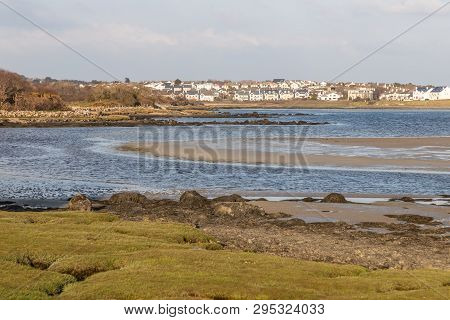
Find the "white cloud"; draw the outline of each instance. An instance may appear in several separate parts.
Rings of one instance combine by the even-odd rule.
[[[181,49],[186,49],[202,47],[217,48],[271,47],[275,48],[298,47],[316,47],[334,45],[338,46],[342,43],[338,38],[329,36],[293,35],[288,33],[267,35],[230,31],[219,32],[212,28],[204,30],[167,33],[156,32],[148,28],[124,24],[106,24],[102,25],[94,25],[64,30],[54,34],[58,39],[76,48],[95,48],[103,50],[125,51],[129,49],[152,49],[152,47],[177,47]],[[0,36],[2,40],[10,44],[4,50],[11,52],[22,52],[26,50],[50,50],[59,45],[56,41],[39,30],[28,30],[9,28],[0,28]]]
[[[406,14],[423,14],[430,13],[443,5],[449,1],[442,0],[378,0],[376,1],[370,1],[362,3],[357,0],[355,4],[369,8],[374,8],[383,12],[389,13]]]

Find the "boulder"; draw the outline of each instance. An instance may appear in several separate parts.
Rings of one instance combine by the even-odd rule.
[[[116,194],[115,194],[110,198],[109,203],[117,205],[127,203],[132,203],[137,204],[144,205],[148,202],[148,198],[145,196],[139,193],[135,192],[124,192]]]
[[[267,214],[262,208],[246,203],[241,202],[237,203],[219,203],[214,206],[214,214],[217,216],[223,216],[238,217],[252,215],[266,216]]]
[[[235,194],[232,195],[219,197],[212,200],[213,203],[228,202],[245,202],[249,201],[245,199],[239,195]]]
[[[184,193],[183,193],[181,197],[180,198],[179,204],[184,207],[192,209],[198,209],[203,208],[209,205],[209,200],[205,197],[201,195],[196,191],[188,191]]]
[[[304,202],[313,203],[311,202],[316,202],[317,200],[311,197],[307,197],[302,200]]]
[[[409,197],[403,197],[399,199],[401,201],[410,203],[414,203],[415,201],[413,198]]]
[[[83,211],[88,212],[92,211],[93,202],[87,197],[86,196],[81,194],[78,194],[71,198],[69,202],[68,209],[74,211]]]
[[[399,201],[411,203],[415,203],[415,200],[413,198],[409,197],[404,197],[400,198],[393,198],[388,201],[394,202]]]
[[[324,203],[346,203],[348,202],[342,194],[334,193],[332,193],[328,195],[321,201]]]

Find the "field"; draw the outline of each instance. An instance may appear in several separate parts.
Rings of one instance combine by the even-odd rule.
[[[450,295],[450,270],[385,270],[371,271],[359,266],[330,264],[303,261],[258,253],[223,250],[222,246],[203,232],[188,225],[153,221],[124,221],[113,215],[71,212],[33,213],[0,212],[0,299],[448,299]]]

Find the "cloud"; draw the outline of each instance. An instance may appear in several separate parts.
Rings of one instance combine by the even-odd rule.
[[[125,51],[129,49],[143,49],[162,48],[193,49],[201,47],[228,49],[264,47],[278,48],[297,47],[314,47],[330,45],[338,45],[342,43],[337,37],[321,37],[309,35],[276,34],[268,35],[231,31],[218,31],[212,28],[201,30],[165,33],[157,32],[145,27],[136,26],[129,24],[92,24],[92,25],[63,30],[54,34],[59,39],[76,48],[95,48],[104,50]],[[4,50],[11,52],[16,52],[26,50],[41,50],[52,49],[59,43],[39,30],[29,30],[9,28],[0,28],[1,39],[9,44]]]
[[[384,12],[388,13],[403,14],[423,14],[430,13],[435,10],[447,3],[449,1],[441,0],[380,0],[376,1],[373,1],[361,3],[361,1],[355,2],[359,5],[368,8],[372,8]]]

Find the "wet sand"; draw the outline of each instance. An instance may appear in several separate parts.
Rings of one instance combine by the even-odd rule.
[[[311,203],[287,201],[276,202],[270,201],[253,201],[251,203],[260,207],[269,213],[283,212],[292,215],[293,217],[301,219],[308,223],[315,222],[344,222],[350,224],[356,224],[365,222],[398,223],[397,219],[386,217],[386,215],[393,215],[397,216],[406,215],[415,215],[427,217],[431,217],[445,226],[450,226],[450,208],[448,207],[399,202],[385,202],[381,201],[373,204],[355,204],[351,203],[343,204],[315,203]]]
[[[363,146],[381,148],[409,148],[432,147],[446,148],[450,150],[450,137],[403,137],[401,138],[310,138],[306,140],[326,144],[352,146]]]
[[[235,163],[257,165],[273,165],[299,167],[305,168],[310,167],[328,167],[362,169],[367,168],[378,170],[401,170],[439,172],[450,172],[450,161],[439,159],[418,159],[396,155],[391,158],[385,157],[329,155],[325,154],[307,154],[300,152],[279,152],[259,151],[254,148],[246,148],[246,143],[232,142],[224,140],[219,142],[199,141],[191,141],[181,142],[177,141],[165,142],[155,142],[144,144],[131,143],[121,146],[118,150],[125,151],[142,152],[157,157],[168,157],[182,160],[201,161],[216,163]],[[423,147],[445,149],[450,149],[450,137],[438,137],[436,138],[324,138],[308,139],[308,141],[326,144],[353,146],[369,146],[387,149],[396,148],[410,149]],[[288,139],[299,139],[297,138],[269,139],[281,142]]]

